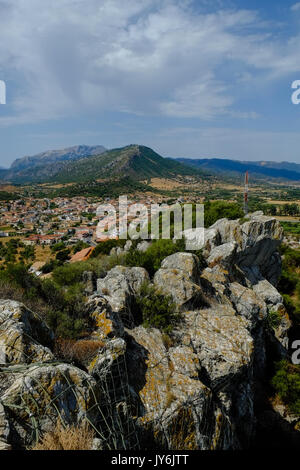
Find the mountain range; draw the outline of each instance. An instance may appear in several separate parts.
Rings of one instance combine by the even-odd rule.
[[[300,181],[300,164],[285,162],[259,161],[251,162],[226,159],[220,159],[216,158],[206,159],[177,158],[176,160],[185,165],[187,165],[197,169],[209,172],[219,176],[221,175],[229,177],[234,177],[243,174],[247,171],[250,171],[252,179],[270,179],[281,180]]]
[[[164,158],[149,148],[141,145],[130,145],[119,149],[106,150],[101,146],[93,147],[81,146],[59,151],[50,151],[31,157],[26,157],[16,160],[8,170],[0,170],[0,179],[16,183],[71,182],[81,182],[101,179],[127,177],[137,180],[143,180],[155,177],[163,177],[172,178],[178,175],[195,175],[195,169],[169,158]],[[196,174],[201,172],[197,170]]]
[[[93,181],[114,178],[123,178],[129,177],[135,180],[143,181],[154,177],[173,178],[179,175],[201,175],[207,178],[212,174],[224,178],[234,178],[243,175],[248,169],[252,180],[261,179],[279,181],[300,181],[300,164],[285,162],[259,161],[253,162],[214,158],[209,159],[173,158],[164,158],[150,148],[140,145],[130,145],[125,147],[108,150],[101,145],[93,146],[80,145],[60,150],[51,150],[32,156],[27,156],[15,160],[9,169],[0,169],[0,180],[19,184],[32,183],[57,182],[61,183]]]
[[[11,170],[16,171],[21,171],[26,169],[35,167],[42,164],[47,165],[58,162],[67,161],[72,161],[76,160],[80,158],[88,157],[94,155],[99,155],[107,150],[102,145],[92,146],[80,145],[67,148],[60,150],[51,150],[44,152],[38,154],[33,156],[27,156],[18,159],[13,162],[11,166]]]

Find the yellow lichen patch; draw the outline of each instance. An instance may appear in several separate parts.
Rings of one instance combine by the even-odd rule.
[[[198,378],[198,371],[199,361],[197,357],[189,347],[183,346],[182,347],[170,350],[171,361],[170,366],[172,365],[173,369],[177,371],[187,375],[190,377]]]
[[[104,310],[99,313],[98,311],[97,311],[92,314],[92,317],[95,321],[96,327],[100,330],[100,334],[103,338],[107,337],[108,334],[112,333],[113,329],[113,325],[112,321],[108,318],[107,319],[107,314],[106,310]]]

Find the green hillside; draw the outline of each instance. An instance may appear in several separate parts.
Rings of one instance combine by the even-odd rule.
[[[148,147],[136,145],[131,145],[126,147],[110,150],[100,154],[82,158],[71,161],[61,161],[50,164],[39,164],[34,167],[16,171],[12,168],[7,173],[3,172],[2,178],[7,181],[20,184],[25,183],[36,183],[53,182],[64,183],[73,182],[77,183],[109,178],[118,178],[129,177],[135,180],[147,180],[153,177],[157,177],[172,178],[178,175],[189,175],[202,174],[201,170],[196,170],[173,159],[164,158]]]
[[[173,177],[177,175],[195,175],[195,170],[171,159],[162,157],[151,149],[147,147],[135,145],[131,145],[123,148],[114,149],[97,156],[79,160],[68,164],[53,179],[60,182],[69,182],[89,180],[98,178],[119,177],[129,176],[134,179],[140,180],[147,179],[154,177]]]

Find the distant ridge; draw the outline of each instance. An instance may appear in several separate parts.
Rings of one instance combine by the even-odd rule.
[[[285,162],[258,161],[256,162],[242,161],[226,159],[220,159],[216,158],[206,159],[177,158],[176,160],[183,164],[199,169],[217,174],[222,174],[225,176],[233,176],[239,174],[245,173],[247,170],[251,172],[252,177],[296,181],[300,181],[300,164]]]
[[[58,150],[51,150],[37,154],[33,156],[27,156],[18,159],[13,162],[10,169],[14,171],[20,171],[42,165],[46,165],[57,162],[66,161],[73,161],[77,159],[94,155],[98,155],[106,151],[105,147],[100,145],[94,146],[79,145],[71,147]]]
[[[94,181],[105,179],[115,179],[127,177],[137,181],[144,181],[155,177],[168,178],[174,178],[180,175],[203,176],[210,178],[212,174],[224,178],[234,178],[244,173],[248,170],[251,174],[251,179],[261,179],[279,181],[300,181],[300,164],[287,162],[258,161],[254,162],[217,158],[203,158],[199,159],[183,158],[165,158],[160,155],[150,148],[142,145],[133,144],[125,147],[106,150],[102,145],[92,146],[81,145],[58,150],[51,150],[32,156],[28,156],[15,160],[9,169],[0,169],[0,181],[22,184],[27,183],[36,183],[55,182],[62,183]]]

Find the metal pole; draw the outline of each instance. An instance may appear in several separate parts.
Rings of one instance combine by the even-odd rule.
[[[249,184],[249,177],[248,170],[245,175],[245,183],[244,200],[244,211],[245,215],[247,215],[249,210],[248,207],[248,202]]]

